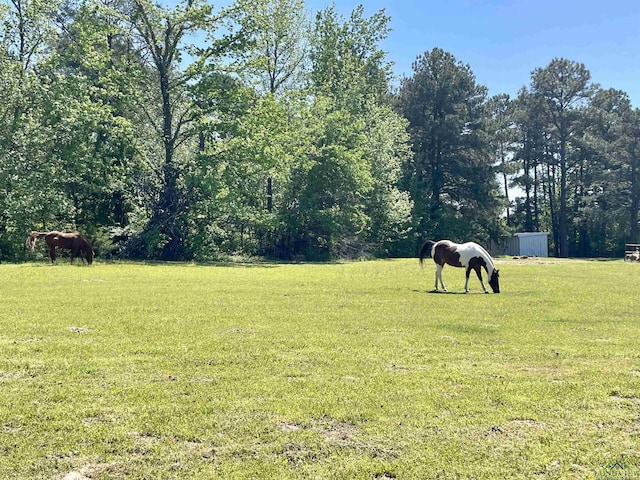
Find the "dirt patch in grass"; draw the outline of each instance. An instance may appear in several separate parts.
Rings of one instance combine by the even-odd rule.
[[[334,422],[330,427],[326,428],[322,428],[321,431],[327,441],[348,442],[352,440],[355,435],[356,431],[356,427],[351,424],[343,422]]]
[[[355,436],[357,429],[354,424],[336,419],[331,417],[321,417],[313,422],[312,429],[321,434],[326,441],[337,443],[351,442]]]
[[[547,424],[543,422],[538,421],[531,419],[512,419],[509,424],[514,428],[525,429],[547,429]]]
[[[131,436],[135,443],[135,451],[138,453],[144,453],[155,445],[161,442],[161,438],[156,435],[148,433],[130,432],[129,436]]]
[[[610,394],[610,398],[615,401],[620,403],[624,403],[636,405],[640,405],[640,398],[632,394],[627,394],[617,391],[612,391]]]
[[[558,380],[571,373],[571,371],[568,367],[564,366],[546,365],[542,364],[536,365],[523,364],[517,365],[508,365],[505,367],[519,374],[533,375],[545,377]]]
[[[63,480],[89,480],[95,478],[117,478],[126,476],[126,471],[119,467],[117,463],[86,462],[86,463],[76,469],[65,474],[58,479]]]
[[[321,434],[324,439],[329,442],[340,442],[351,441],[354,437],[356,433],[356,426],[350,423],[341,421],[328,417],[324,417],[315,420],[311,426],[306,426],[300,423],[289,421],[278,422],[276,426],[281,432],[295,432],[303,430],[311,430]]]
[[[82,334],[86,333],[90,333],[91,331],[89,328],[73,326],[69,326],[71,327],[68,327],[68,330],[74,333]]]
[[[283,432],[293,432],[298,431],[304,428],[302,425],[294,422],[279,422],[277,425],[278,429]]]
[[[292,466],[300,466],[309,461],[316,460],[322,456],[326,456],[326,451],[324,454],[320,451],[314,449],[303,443],[296,443],[290,442],[283,445],[281,453],[287,459],[287,463]]]
[[[556,259],[547,257],[525,256],[515,256],[509,259],[503,258],[495,261],[498,264],[525,265],[538,264],[555,264],[559,263]]]
[[[259,332],[253,330],[236,327],[233,327],[229,329],[229,333],[233,334],[242,335],[255,335]]]
[[[374,458],[397,458],[399,455],[394,445],[383,438],[360,438],[358,434],[358,427],[354,423],[325,416],[313,420],[309,425],[292,421],[277,422],[276,426],[281,432],[294,436],[299,432],[312,432],[318,434],[329,447],[356,451]],[[297,464],[304,460],[315,458],[319,455],[328,455],[324,449],[318,450],[317,446],[313,447],[302,441],[300,442],[290,442],[284,445],[282,452],[290,464]]]
[[[108,423],[107,419],[104,416],[100,415],[94,415],[96,416],[86,417],[80,420],[83,425],[91,425]]]
[[[544,432],[549,427],[546,423],[532,419],[524,419],[513,419],[505,424],[492,426],[487,434],[489,436],[504,436],[513,440],[518,439],[523,439],[536,432]]]
[[[78,471],[72,471],[74,472],[70,472],[63,477],[62,476],[62,480],[89,480],[89,477],[85,476],[82,472]]]

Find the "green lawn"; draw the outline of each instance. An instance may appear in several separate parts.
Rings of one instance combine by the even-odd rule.
[[[38,263],[0,266],[0,478],[257,479],[396,479],[597,478],[606,464],[618,460],[640,469],[640,265],[620,261],[500,260],[502,294],[484,295],[476,278],[470,279],[471,294],[433,294],[434,268],[430,261],[423,270],[414,259],[333,264],[190,265],[97,263],[90,267]],[[446,267],[443,276],[451,292],[463,291],[464,270]]]

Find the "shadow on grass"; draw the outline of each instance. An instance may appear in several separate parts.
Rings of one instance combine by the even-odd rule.
[[[467,292],[469,293],[462,291],[451,291],[433,290],[435,289],[424,291],[426,290],[422,290],[415,289],[411,290],[416,293],[440,294],[443,295],[470,295],[477,294],[481,293],[484,294],[484,292]]]

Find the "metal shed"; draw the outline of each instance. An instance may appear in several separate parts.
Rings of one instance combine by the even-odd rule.
[[[507,255],[518,256],[529,256],[548,257],[548,240],[549,232],[523,232],[521,233],[515,233],[512,237],[508,239],[507,246]]]

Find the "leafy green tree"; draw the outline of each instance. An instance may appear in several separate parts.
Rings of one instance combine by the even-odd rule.
[[[141,62],[129,46],[122,23],[100,2],[88,1],[80,5],[57,42],[57,54],[51,64],[53,78],[52,95],[55,100],[51,102],[45,120],[57,131],[54,142],[57,156],[64,167],[64,183],[67,196],[72,199],[76,212],[76,222],[92,231],[102,226],[125,226],[128,222],[127,214],[131,209],[130,179],[138,172],[134,130],[135,117],[129,113],[134,111],[137,85],[142,75]]]
[[[629,120],[627,124],[621,126],[624,133],[623,150],[627,161],[624,168],[626,175],[626,181],[629,194],[628,202],[629,228],[629,240],[633,243],[640,243],[640,109],[636,108],[628,115]]]
[[[307,82],[310,26],[303,0],[241,0],[234,16],[242,28],[247,41],[246,50],[242,56],[241,67],[237,71],[241,78],[251,85],[255,85],[260,93],[282,94],[302,88]]]
[[[574,191],[576,207],[575,219],[577,242],[577,253],[582,256],[596,255],[601,256],[614,252],[621,256],[624,241],[636,241],[638,232],[639,181],[638,168],[638,112],[632,109],[628,96],[622,91],[611,89],[597,89],[582,117],[583,125],[580,137],[575,140],[580,153],[579,161],[575,174],[576,178]]]
[[[18,72],[22,75],[32,71],[39,62],[48,56],[48,48],[50,43],[57,33],[54,20],[58,12],[61,2],[57,1],[52,2],[41,0],[10,0],[10,8],[5,11],[4,32],[5,44],[8,56],[18,63],[19,68]]]
[[[364,17],[364,7],[360,5],[354,9],[349,20],[345,21],[337,14],[334,4],[317,13],[310,57],[312,63],[311,80],[313,90],[323,97],[332,98],[338,108],[344,108],[355,114],[366,109],[369,102],[379,103],[387,99],[391,77],[391,64],[386,60],[384,52],[378,44],[388,36],[390,19],[382,9],[369,18]]]
[[[525,228],[548,229],[553,232],[553,245],[556,255],[601,256],[621,253],[625,241],[632,237],[633,225],[637,225],[637,210],[634,206],[634,190],[637,180],[635,164],[637,157],[637,144],[634,133],[634,112],[625,93],[614,90],[602,90],[590,85],[588,73],[581,64],[555,59],[548,68],[533,71],[531,91],[522,90],[516,102],[515,124],[518,132],[518,145],[515,158],[521,165],[521,174],[515,181],[527,192],[524,201],[519,206],[517,225]],[[559,226],[566,221],[566,229]],[[562,239],[566,232],[565,247]]]
[[[575,135],[578,125],[579,110],[584,107],[592,93],[592,88],[589,82],[590,74],[583,64],[564,59],[552,59],[548,67],[535,69],[532,75],[532,92],[541,98],[547,120],[551,128],[549,132],[557,143],[557,164],[559,168],[559,203],[557,231],[558,235],[558,253],[560,257],[567,257],[569,253],[569,230],[568,181],[569,171],[571,167],[570,160],[571,137]]]
[[[486,238],[488,232],[496,226],[499,206],[495,173],[489,152],[484,121],[485,112],[486,88],[477,84],[474,75],[469,66],[458,62],[451,54],[437,48],[418,57],[413,66],[413,76],[403,79],[398,96],[398,110],[408,119],[414,156],[405,173],[406,181],[414,203],[413,215],[420,236],[436,238],[450,237],[463,239],[473,237]]]
[[[514,103],[507,94],[500,94],[490,98],[487,103],[487,129],[489,148],[494,157],[494,163],[499,173],[502,177],[504,197],[506,201],[506,219],[507,225],[511,224],[510,214],[511,215],[510,195],[511,179],[517,172],[518,168],[514,158],[514,152],[517,136],[517,132],[514,123]]]
[[[307,18],[303,0],[279,0],[261,1],[245,0],[244,8],[245,12],[240,21],[244,25],[243,29],[251,39],[249,43],[249,60],[246,65],[244,77],[257,81],[260,91],[280,98],[288,92],[298,90],[304,86],[308,67],[307,61],[310,30],[309,22]],[[268,212],[273,212],[274,188],[274,178],[270,175],[266,179],[266,208]]]
[[[539,98],[531,94],[526,88],[522,88],[515,100],[513,116],[516,136],[516,144],[514,160],[520,164],[519,168],[520,174],[514,177],[514,185],[521,187],[525,194],[524,200],[519,205],[519,211],[523,219],[512,224],[526,232],[541,231],[541,213],[544,203],[544,191],[541,180],[542,175],[541,168],[545,161],[547,140],[545,134],[545,121],[542,114],[542,106]]]
[[[409,193],[400,189],[404,166],[408,164],[411,158],[411,151],[406,120],[397,115],[390,106],[378,105],[370,109],[366,118],[363,132],[366,139],[365,150],[370,163],[372,186],[369,193],[365,198],[365,213],[370,220],[367,230],[367,243],[371,245],[374,254],[378,256],[411,256],[415,253],[411,234],[413,230],[411,213],[413,205]]]
[[[310,124],[311,145],[303,169],[297,173],[304,173],[299,186],[300,192],[295,201],[291,201],[298,219],[297,225],[300,237],[300,248],[307,258],[322,259],[337,257],[358,256],[362,251],[362,239],[359,234],[366,229],[369,219],[365,212],[364,202],[372,187],[372,178],[365,154],[364,121],[351,116],[346,110],[334,110],[330,100],[317,99],[312,111],[315,117],[321,120]]]
[[[130,242],[126,252],[136,256],[158,256],[163,259],[176,260],[185,257],[184,241],[185,243],[187,201],[183,185],[186,157],[180,158],[179,149],[197,135],[197,129],[192,128],[202,113],[189,94],[189,86],[199,73],[196,68],[182,68],[180,64],[185,53],[183,43],[188,36],[206,27],[211,21],[211,6],[199,0],[185,0],[172,9],[165,8],[145,0],[133,0],[131,14],[131,25],[136,35],[137,44],[143,53],[140,57],[149,59],[147,65],[154,79],[153,95],[143,107],[162,147],[162,160],[155,168],[160,184],[157,201],[151,218],[141,233]]]
[[[307,129],[310,144],[305,159],[294,167],[287,205],[295,228],[294,249],[314,258],[378,254],[390,248],[397,235],[406,236],[408,228],[407,212],[410,204],[408,197],[398,190],[398,168],[406,159],[406,134],[403,121],[387,107],[390,76],[390,67],[378,43],[387,36],[389,19],[382,11],[364,19],[362,6],[353,11],[349,20],[344,21],[331,6],[317,14],[310,55],[313,103]]]
[[[284,202],[283,195],[290,179],[290,169],[297,151],[294,145],[301,140],[301,127],[291,112],[298,112],[295,101],[283,98],[277,99],[271,94],[260,96],[250,89],[230,79],[220,77],[216,83],[212,80],[204,91],[216,99],[218,108],[216,116],[207,127],[203,148],[198,156],[197,165],[192,181],[198,191],[206,192],[195,207],[204,221],[195,226],[200,245],[194,249],[206,257],[214,257],[220,253],[255,255],[275,254],[276,235],[281,227],[279,218]],[[270,180],[274,186],[273,197],[265,197],[265,187]],[[266,205],[271,201],[275,207],[270,210]]]
[[[56,178],[57,167],[47,159],[48,148],[52,137],[51,132],[41,127],[43,107],[49,96],[48,88],[43,79],[41,68],[50,58],[50,47],[54,42],[58,33],[51,19],[58,13],[59,2],[44,2],[37,0],[14,0],[0,6],[2,17],[0,34],[0,138],[0,232],[3,238],[0,247],[0,257],[10,258],[22,255],[25,234],[36,225],[46,225],[58,214],[67,210],[66,202],[51,184],[51,180]]]

